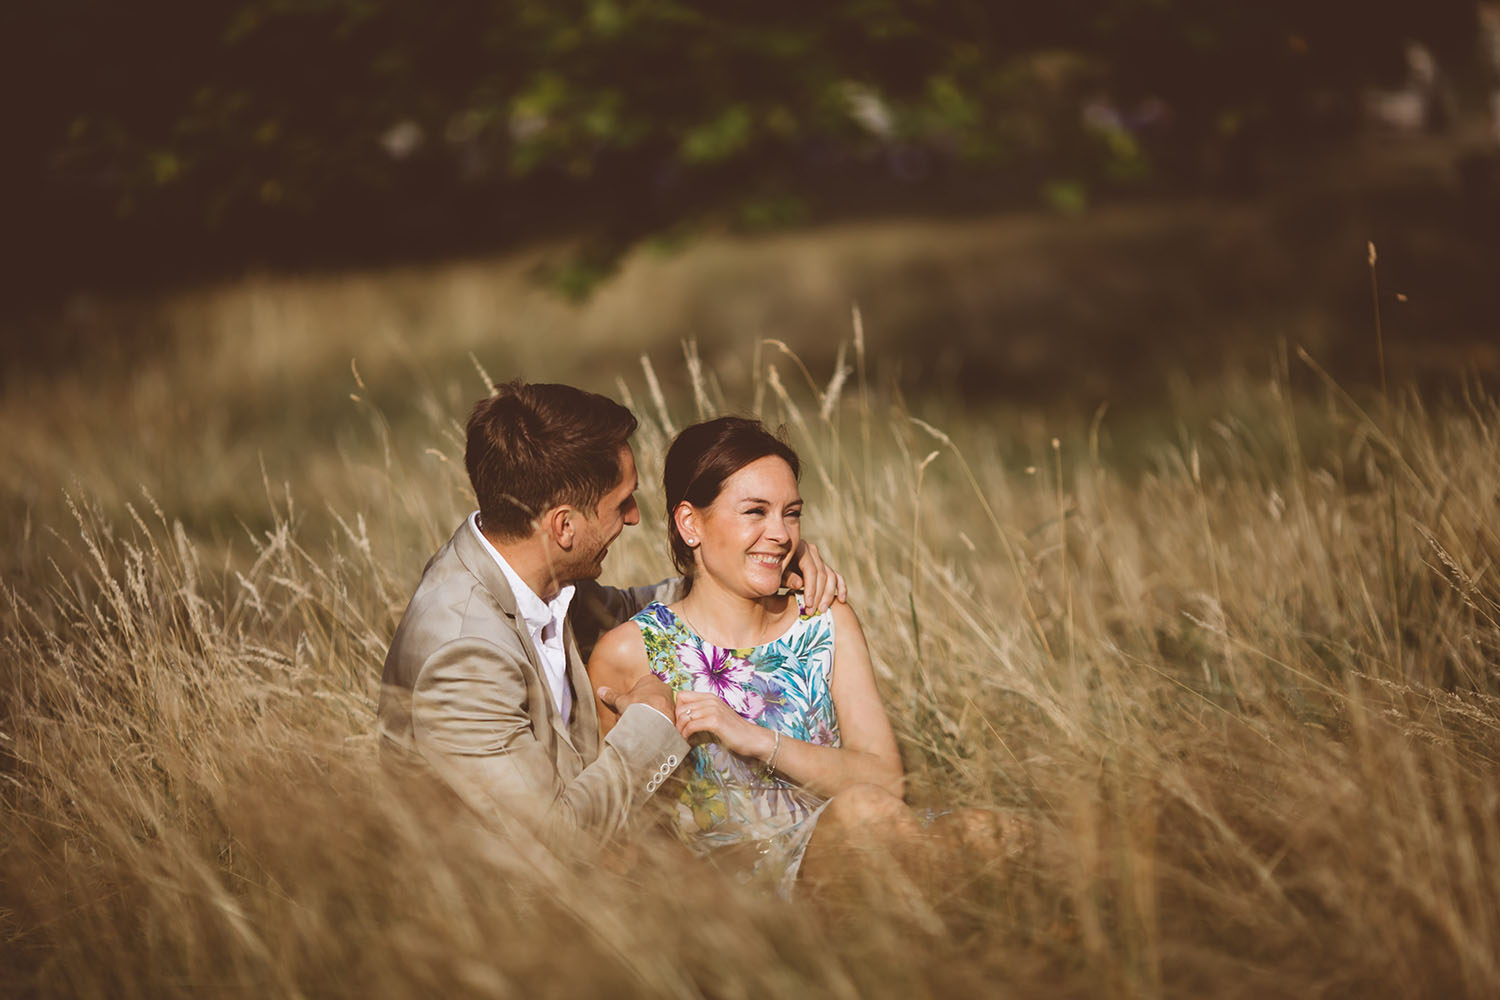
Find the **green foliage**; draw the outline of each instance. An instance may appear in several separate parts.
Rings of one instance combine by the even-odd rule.
[[[1041,192],[1043,202],[1049,207],[1060,214],[1070,216],[1081,215],[1087,210],[1088,196],[1085,186],[1076,180],[1058,179],[1047,182]]]
[[[15,5],[3,15],[11,90],[28,98],[10,130],[9,190],[23,193],[19,228],[40,252],[67,247],[69,268],[87,267],[75,248],[83,242],[114,261],[131,239],[212,241],[220,251],[283,256],[291,242],[329,251],[428,239],[436,250],[461,239],[514,238],[549,227],[605,229],[620,247],[684,219],[722,210],[757,227],[771,216],[735,209],[769,178],[808,206],[860,176],[889,186],[905,183],[886,157],[903,148],[1026,193],[1042,178],[1077,174],[1125,184],[1191,160],[1194,146],[1224,142],[1223,121],[1257,129],[1292,116],[1307,93],[1353,88],[1384,73],[1407,35],[1424,36],[1443,53],[1464,51],[1473,14],[1466,0],[1437,0],[1414,21],[1395,1],[1237,4],[1200,0],[1079,0],[1059,5],[915,0],[840,0],[827,4],[704,5],[655,0],[490,3],[479,0],[240,0],[233,2],[75,0],[61,5]],[[1128,129],[1090,140],[1079,109],[1090,96],[1128,103],[1151,97],[1172,110],[1174,131],[1155,140],[1186,148],[1180,156],[1152,157]],[[138,229],[114,231],[109,219],[131,219]]]
[[[751,138],[751,121],[749,112],[744,104],[734,104],[718,112],[709,120],[687,132],[679,143],[678,154],[681,161],[689,165],[719,162],[729,159],[747,147]]]

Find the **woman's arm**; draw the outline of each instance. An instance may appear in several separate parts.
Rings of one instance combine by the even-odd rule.
[[[855,784],[876,784],[899,796],[903,791],[904,777],[892,729],[879,696],[865,639],[854,612],[843,603],[833,604],[835,647],[831,688],[843,746],[823,747],[782,736],[777,750],[775,732],[742,718],[716,695],[702,692],[679,692],[676,697],[678,730],[688,739],[696,732],[709,732],[734,753],[766,761],[775,751],[775,772],[820,796],[831,797]]]
[[[617,692],[629,691],[641,678],[649,673],[649,663],[639,625],[627,620],[603,635],[597,643],[587,665],[587,670],[594,694],[600,725],[599,737],[601,741],[619,720],[619,716],[599,695],[600,688],[607,688]]]

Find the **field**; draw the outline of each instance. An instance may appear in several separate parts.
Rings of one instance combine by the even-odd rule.
[[[375,275],[253,280],[132,307],[80,303],[70,321],[99,352],[10,374],[0,408],[4,672],[0,685],[0,982],[14,996],[938,996],[1495,996],[1500,981],[1500,409],[1471,374],[1419,397],[1392,366],[1389,388],[1346,389],[1294,341],[1170,386],[1149,406],[981,401],[896,391],[878,311],[803,317],[790,345],[764,339],[775,313],[744,320],[762,334],[665,347],[610,323],[662,288],[630,274],[575,332],[566,313],[518,295],[521,263]],[[630,583],[666,575],[659,474],[670,431],[704,414],[747,410],[782,425],[804,458],[809,533],[849,577],[919,807],[989,806],[1023,816],[1039,831],[1039,849],[1015,865],[973,856],[961,880],[934,887],[893,877],[854,908],[761,899],[705,870],[647,854],[628,867],[517,869],[511,852],[380,771],[372,731],[380,661],[422,563],[468,508],[459,424],[488,381],[520,372],[615,393],[637,409],[644,523],[616,544],[606,579]]]

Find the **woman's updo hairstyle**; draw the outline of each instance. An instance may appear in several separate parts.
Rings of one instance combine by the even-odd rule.
[[[692,551],[682,538],[675,521],[675,511],[684,501],[701,510],[714,502],[727,479],[740,469],[761,458],[775,456],[785,460],[796,479],[800,476],[800,461],[792,448],[753,419],[727,416],[689,426],[678,435],[670,447],[665,460],[664,483],[669,541],[673,562],[679,572],[688,576],[695,567]]]

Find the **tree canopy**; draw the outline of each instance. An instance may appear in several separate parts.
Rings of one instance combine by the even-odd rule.
[[[903,186],[936,203],[958,190],[983,197],[1044,192],[1066,209],[1088,184],[1162,181],[1190,169],[1198,150],[1249,133],[1290,136],[1370,82],[1400,75],[1402,44],[1416,37],[1456,65],[1473,45],[1473,0],[1435,0],[1420,7],[1388,0],[1057,0],[1049,5],[987,0],[835,0],[824,5],[765,0],[753,4],[667,0],[138,0],[60,0],[10,6],[4,17],[6,91],[14,104],[3,181],[33,275],[167,277],[191,270],[459,251],[567,229],[591,234],[595,255],[573,281],[579,290],[632,241],[706,219],[748,228],[783,224],[867,192]]]

